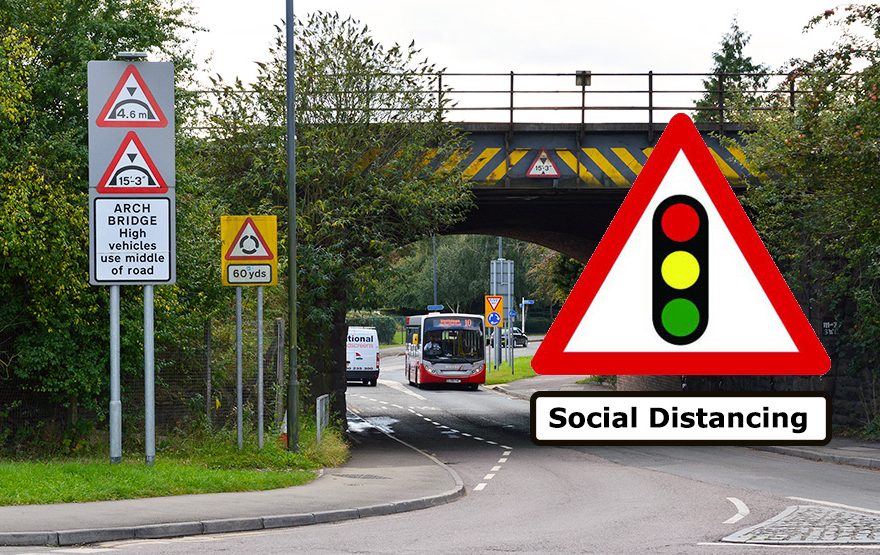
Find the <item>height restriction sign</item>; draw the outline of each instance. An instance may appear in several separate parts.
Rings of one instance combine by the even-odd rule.
[[[97,285],[148,285],[173,284],[176,280],[176,247],[174,88],[173,64],[164,62],[91,61],[88,65],[89,155],[90,283]]]
[[[247,215],[249,216],[221,216],[221,272],[222,284],[226,286],[254,286],[277,285],[277,217],[272,216]]]
[[[535,371],[541,374],[788,374],[819,375],[829,371],[830,359],[689,117],[674,115],[531,362]]]

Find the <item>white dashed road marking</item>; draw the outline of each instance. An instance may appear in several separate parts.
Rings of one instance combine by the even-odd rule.
[[[473,491],[479,491],[483,490],[486,486],[488,484],[484,483],[479,483],[474,487]]]

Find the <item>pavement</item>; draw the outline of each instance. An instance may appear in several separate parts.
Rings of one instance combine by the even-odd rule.
[[[157,538],[288,527],[340,521],[423,509],[447,503],[466,495],[463,481],[455,471],[434,457],[409,445],[351,414],[349,422],[351,437],[357,445],[347,465],[325,471],[308,485],[268,491],[193,495],[101,502],[0,507],[0,545],[74,545],[139,538]],[[880,470],[880,443],[835,437],[827,446],[763,446],[756,449],[809,459]],[[538,376],[487,388],[512,397],[527,400],[537,391],[613,391],[611,387],[594,383],[578,384],[579,376]],[[762,534],[780,531],[768,527],[781,527],[793,536],[809,534],[809,523],[829,518],[828,514],[817,514],[817,510],[793,509],[783,518],[767,523],[765,527],[724,540],[748,543],[767,538]],[[852,530],[854,537],[876,539],[880,533],[875,517],[871,522]]]
[[[156,538],[288,527],[339,521],[418,510],[446,503],[465,495],[464,483],[456,472],[435,458],[387,434],[352,415],[349,424],[352,441],[357,444],[348,463],[341,467],[327,470],[308,485],[265,491],[192,495],[100,502],[0,507],[0,545],[74,545],[140,538]]]

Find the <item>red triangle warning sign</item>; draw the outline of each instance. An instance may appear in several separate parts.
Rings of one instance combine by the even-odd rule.
[[[489,304],[491,306],[492,310],[496,310],[500,302],[502,297],[498,296],[486,296],[486,300]]]
[[[134,193],[160,194],[168,192],[168,187],[149,155],[146,149],[135,132],[130,130],[125,136],[120,146],[98,184],[97,192],[102,194],[111,193],[127,194]]]
[[[225,256],[225,260],[272,260],[274,255],[260,232],[258,227],[252,218],[247,217],[232,242]]]
[[[527,172],[527,177],[536,178],[560,178],[560,173],[555,163],[549,155],[547,151],[542,149],[530,166]]]
[[[165,127],[169,122],[134,64],[130,64],[126,68],[104,107],[99,114],[96,123],[98,127]]]
[[[689,117],[680,114],[673,117],[531,362],[538,374],[609,374],[738,375],[777,374],[821,375],[830,369],[830,359]]]

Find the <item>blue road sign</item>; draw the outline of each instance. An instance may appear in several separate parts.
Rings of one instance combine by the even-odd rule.
[[[497,326],[501,321],[501,316],[496,312],[490,312],[487,318],[487,322],[491,325],[493,326]]]
[[[439,304],[435,305],[429,305],[427,306],[427,310],[433,312],[438,312],[443,310],[445,305]]]
[[[522,304],[527,305],[532,305],[536,302],[533,300],[529,299],[525,299]]]
[[[509,312],[509,317],[511,318],[515,318],[517,317],[517,313],[516,310],[512,309]]]

